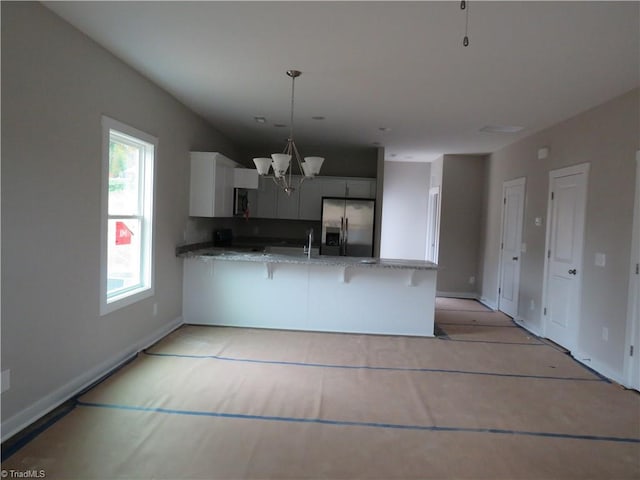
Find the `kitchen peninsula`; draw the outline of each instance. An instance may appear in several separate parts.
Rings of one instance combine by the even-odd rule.
[[[437,266],[431,262],[421,261],[329,256],[308,256],[301,253],[285,254],[235,251],[212,248],[184,252],[178,255],[184,257],[183,318],[185,323],[192,324],[317,331],[422,336],[433,336],[436,280]]]

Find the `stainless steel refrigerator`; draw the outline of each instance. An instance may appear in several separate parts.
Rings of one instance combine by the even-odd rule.
[[[358,199],[331,197],[322,197],[322,231],[320,251],[320,255],[367,257],[373,257],[373,243],[374,223],[375,201],[371,199]]]

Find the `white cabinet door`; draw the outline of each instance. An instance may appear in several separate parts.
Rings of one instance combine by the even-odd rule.
[[[306,180],[300,189],[299,194],[299,219],[304,220],[321,220],[321,199],[323,195],[323,180],[319,178],[315,178],[310,180]]]
[[[346,196],[350,198],[375,198],[375,180],[365,179],[360,179],[356,180],[347,180],[346,185]]]
[[[307,179],[290,197],[274,184],[272,179],[260,177],[256,201],[258,206],[253,211],[255,217],[262,218],[296,219],[321,221],[322,197],[375,198],[376,179],[352,179],[341,177],[316,177],[312,179]],[[298,183],[298,178],[294,178],[294,184]]]
[[[258,173],[256,169],[240,168],[235,168],[233,174],[234,172],[234,177],[233,186],[236,188],[257,189],[259,184],[259,177]]]
[[[233,170],[237,164],[217,152],[191,152],[190,157],[191,170],[190,185],[190,200],[189,215],[204,217],[230,217],[233,213],[233,185],[234,177]]]
[[[346,197],[346,180],[343,178],[334,178],[326,177],[321,179],[322,181],[322,196],[339,197]]]
[[[226,176],[227,167],[219,162],[216,162],[214,169],[214,183],[213,192],[214,200],[212,208],[213,210],[213,217],[219,217],[224,216],[225,210],[225,198],[227,191],[226,185],[227,175]]]
[[[257,201],[255,217],[260,218],[276,218],[276,211],[277,201],[276,197],[277,191],[276,192],[277,186],[271,178],[260,177],[259,182],[259,186],[257,192]]]
[[[299,196],[300,188],[298,188],[289,195],[281,188],[278,187],[276,197],[276,215],[278,219],[298,219]],[[295,186],[299,181],[296,177],[292,177],[292,181]],[[303,185],[301,188],[305,188]]]
[[[191,154],[191,163],[190,193],[189,216],[213,217],[214,193],[215,163],[210,159],[200,156]]]
[[[214,217],[233,217],[233,205],[234,183],[234,172],[235,168],[225,165],[223,165],[220,170],[220,175],[224,180],[221,189],[222,197],[219,202],[216,202],[216,207],[214,211]]]

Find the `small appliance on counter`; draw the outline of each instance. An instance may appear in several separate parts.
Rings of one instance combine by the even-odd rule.
[[[361,199],[330,197],[322,197],[322,225],[320,255],[363,257],[373,257],[373,239],[375,203],[374,199]]]
[[[232,246],[233,238],[233,234],[232,229],[220,229],[214,231],[213,238],[213,245],[216,247],[228,247]]]
[[[243,216],[248,219],[250,211],[250,190],[245,188],[234,188],[234,203],[233,212],[234,216]]]

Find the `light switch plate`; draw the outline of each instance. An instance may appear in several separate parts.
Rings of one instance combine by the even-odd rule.
[[[601,267],[605,267],[606,265],[606,255],[603,253],[596,253],[595,256],[595,265]]]

